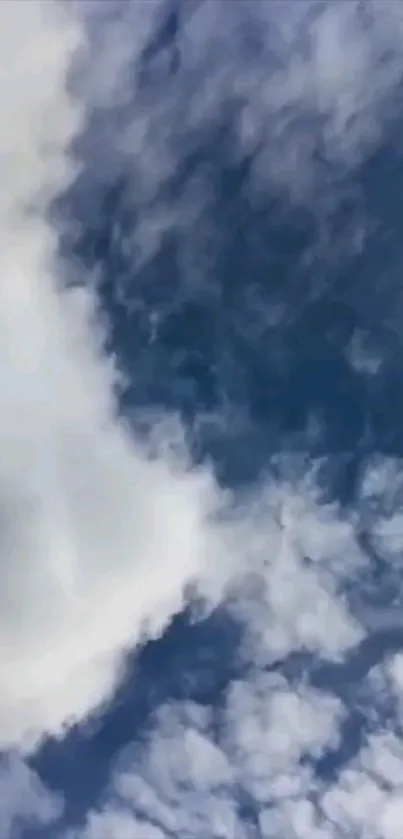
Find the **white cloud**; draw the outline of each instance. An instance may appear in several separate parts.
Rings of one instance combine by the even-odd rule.
[[[120,817],[134,839],[139,839],[150,830],[151,836],[201,839],[207,835],[220,839],[253,839],[259,826],[259,836],[272,839],[280,835],[292,839],[337,839],[342,836],[364,839],[398,839],[402,829],[403,753],[400,736],[379,726],[379,730],[364,740],[359,752],[343,765],[335,779],[327,779],[315,773],[312,760],[337,747],[341,733],[341,724],[350,711],[331,696],[287,683],[281,676],[270,676],[261,672],[247,676],[230,686],[224,710],[193,706],[185,702],[162,706],[144,744],[134,744],[123,751],[99,808],[90,813],[84,826],[71,835],[75,839],[95,839],[99,833],[109,839],[119,839]]]
[[[121,656],[145,631],[158,633],[175,610],[181,607],[183,586],[210,564],[206,551],[209,541],[208,513],[214,506],[215,490],[207,474],[188,474],[162,458],[149,462],[116,419],[113,392],[115,374],[111,363],[102,357],[94,303],[84,291],[59,294],[62,279],[55,255],[56,237],[44,216],[47,201],[73,177],[74,169],[66,154],[70,140],[79,128],[83,110],[64,91],[72,52],[84,37],[78,22],[61,7],[29,0],[21,3],[3,2],[0,8],[1,45],[3,57],[0,85],[2,121],[0,129],[0,168],[2,187],[0,202],[0,270],[3,278],[0,294],[1,389],[0,402],[0,638],[0,746],[25,745],[45,734],[61,734],[66,723],[84,717],[110,695],[120,671]]]
[[[225,0],[209,0],[180,7],[175,45],[165,44],[149,63],[149,75],[160,84],[142,90],[144,75],[137,62],[164,19],[164,3],[111,4],[106,1],[101,7],[110,11],[106,26],[97,4],[84,4],[95,13],[89,16],[87,60],[83,59],[85,70],[77,83],[85,95],[106,109],[121,107],[120,118],[113,123],[109,115],[102,124],[105,131],[96,154],[102,154],[102,144],[109,144],[109,158],[103,157],[104,166],[116,160],[117,151],[125,158],[128,170],[135,170],[136,194],[132,197],[146,206],[162,180],[172,173],[177,162],[195,148],[199,131],[218,124],[224,108],[238,103],[232,154],[239,157],[256,150],[255,183],[257,194],[274,178],[298,195],[309,185],[323,186],[342,169],[366,157],[381,138],[388,119],[393,113],[393,96],[399,85],[403,68],[401,41],[403,18],[399,3],[372,0],[364,5],[357,0],[348,3],[314,0],[267,3],[263,0],[228,5]],[[189,201],[184,208],[159,206],[159,216],[145,217],[143,236],[149,224],[186,222],[186,212],[192,209]],[[179,59],[179,71],[171,78],[169,72],[174,49]],[[312,155],[316,149],[333,165],[333,173]]]
[[[84,36],[75,17],[65,18],[61,8],[29,1],[25,28],[20,29],[21,6],[6,2],[1,5],[4,50],[8,50],[0,90],[3,119],[0,131],[0,163],[3,187],[0,203],[2,287],[0,305],[1,376],[0,417],[0,494],[1,500],[0,585],[0,746],[30,745],[46,734],[60,735],[67,724],[85,717],[111,695],[121,672],[122,656],[145,635],[158,633],[182,603],[185,585],[197,579],[208,597],[218,597],[233,564],[238,580],[251,570],[262,573],[267,553],[272,552],[271,575],[267,577],[268,607],[278,622],[276,650],[300,644],[321,645],[320,625],[329,613],[335,621],[331,639],[324,647],[333,654],[354,642],[358,634],[344,609],[310,571],[300,568],[301,555],[286,544],[271,520],[270,508],[257,529],[254,517],[248,519],[238,546],[239,522],[214,527],[211,518],[223,502],[209,471],[189,471],[166,454],[150,462],[116,417],[113,390],[115,373],[111,361],[103,358],[94,302],[84,290],[60,293],[61,278],[55,252],[56,237],[44,215],[47,200],[75,174],[66,152],[69,142],[80,126],[83,110],[68,98],[64,87],[72,51]],[[292,574],[300,581],[291,612],[281,591]],[[310,607],[315,597],[317,615]],[[24,213],[29,204],[35,212]]]
[[[285,458],[287,464],[284,476],[273,479],[267,478],[266,484],[244,508],[238,508],[236,520],[232,521],[228,541],[233,551],[240,556],[240,581],[234,580],[228,606],[245,627],[246,655],[267,663],[302,648],[336,658],[358,642],[362,636],[362,629],[349,613],[348,608],[341,595],[344,583],[357,577],[368,561],[359,548],[356,540],[354,520],[349,521],[335,504],[326,504],[316,484],[315,470],[305,464],[305,475],[301,476],[298,463],[291,467],[292,459]],[[294,467],[295,475],[286,473]]]
[[[210,520],[224,502],[208,471],[189,471],[166,455],[149,462],[121,423],[116,422],[113,390],[115,373],[111,361],[103,358],[94,302],[84,290],[59,293],[60,271],[55,254],[56,236],[43,214],[47,200],[72,178],[75,172],[66,152],[71,139],[80,128],[85,103],[70,100],[64,87],[73,49],[85,42],[79,18],[47,3],[28,2],[23,29],[20,28],[21,5],[1,4],[3,51],[8,50],[0,90],[3,119],[0,134],[2,193],[0,204],[2,284],[0,314],[2,395],[0,399],[0,492],[1,498],[0,585],[0,743],[3,747],[34,742],[45,734],[60,735],[67,724],[85,717],[111,695],[120,675],[123,655],[147,633],[158,633],[181,605],[185,586],[196,579],[208,598],[220,598],[221,587],[234,568],[232,607],[254,634],[263,632],[265,654],[277,655],[302,646],[336,656],[358,640],[360,631],[337,596],[338,583],[334,565],[349,547],[353,566],[359,558],[351,528],[314,500],[308,510],[286,482],[283,489],[270,489],[257,505],[234,511],[219,526]],[[262,578],[259,597],[238,597],[251,573]],[[306,549],[315,560],[313,568],[303,566]],[[289,518],[277,526],[279,508]],[[29,204],[36,212],[23,213]]]
[[[113,363],[103,357],[95,301],[84,290],[60,293],[62,269],[56,258],[57,237],[45,215],[46,203],[74,177],[74,166],[66,153],[73,136],[81,130],[87,107],[126,103],[133,14],[140,28],[135,48],[140,52],[159,6],[144,20],[140,4],[123,4],[109,40],[103,27],[100,4],[84,6],[57,7],[48,1],[4,2],[0,6],[0,42],[2,50],[0,152],[0,269],[3,280],[0,291],[0,747],[31,747],[49,733],[60,737],[71,722],[84,719],[113,695],[125,654],[148,634],[158,634],[182,604],[186,584],[196,581],[209,602],[221,601],[245,625],[244,659],[259,672],[232,686],[227,697],[224,737],[217,743],[211,735],[207,711],[186,705],[162,708],[142,755],[129,750],[111,783],[106,802],[88,816],[83,835],[86,839],[159,838],[169,831],[177,836],[249,837],[251,828],[238,810],[240,789],[256,806],[262,836],[289,835],[334,839],[345,825],[369,832],[375,818],[379,839],[394,839],[401,820],[399,793],[400,752],[393,741],[393,769],[390,742],[376,737],[330,789],[322,789],[308,763],[336,744],[344,709],[335,698],[264,676],[259,667],[291,651],[307,649],[337,660],[361,639],[363,631],[342,597],[343,584],[359,575],[367,560],[357,545],[354,517],[347,520],[336,506],[323,503],[312,476],[273,478],[243,506],[223,496],[208,470],[193,470],[166,453],[151,461],[115,415]],[[335,163],[352,164],[381,133],[385,102],[401,71],[401,15],[386,4],[370,4],[370,39],[361,30],[359,4],[323,5],[311,27],[307,59],[300,46],[308,9],[267,3],[245,4],[231,4],[233,21],[224,2],[198,5],[179,38],[186,71],[161,100],[139,106],[137,119],[130,114],[119,145],[114,127],[98,140],[93,166],[120,155],[142,171],[138,200],[144,203],[143,246],[153,248],[164,225],[187,223],[182,207],[172,214],[164,206],[148,231],[147,200],[187,148],[186,132],[215,120],[226,97],[245,100],[238,140],[243,153],[257,141],[263,143],[255,174],[279,178],[291,187],[307,160],[307,180],[315,179],[311,138],[295,127],[290,108],[326,117],[322,134],[326,153]],[[72,102],[64,89],[72,53],[80,44],[94,69]],[[253,64],[238,51],[244,24],[256,24],[268,42],[267,63]],[[383,507],[377,535],[382,551],[397,554],[400,544]],[[278,55],[270,58],[272,14],[275,18]],[[379,776],[388,772],[389,792],[372,775],[375,763]],[[41,819],[50,820],[54,810],[44,808]],[[320,811],[309,800],[312,795],[320,798]],[[269,166],[268,151],[280,140]]]
[[[244,675],[228,684],[224,707],[200,706],[185,701],[162,704],[140,741],[124,749],[116,763],[109,785],[83,824],[71,835],[76,839],[95,839],[104,828],[108,839],[119,839],[120,815],[127,831],[139,839],[150,830],[152,836],[203,837],[254,839],[257,823],[263,839],[274,839],[280,835],[292,839],[338,839],[342,836],[364,839],[398,839],[402,826],[403,752],[397,727],[401,718],[401,653],[371,671],[357,683],[357,706],[368,716],[373,734],[361,736],[357,752],[351,753],[342,724],[348,720],[355,676],[353,671],[346,686],[345,703],[330,692],[312,690],[308,680],[289,681],[279,673],[270,673],[265,667],[275,656],[307,647],[330,657],[341,657],[348,646],[359,641],[359,630],[348,616],[334,586],[342,581],[342,557],[345,579],[361,570],[364,559],[354,540],[354,524],[360,521],[361,505],[348,523],[335,506],[320,503],[320,493],[313,491],[311,474],[304,483],[276,482],[270,495],[266,487],[265,504],[238,514],[233,523],[237,546],[249,573],[239,576],[228,605],[244,623]],[[397,464],[375,462],[363,476],[363,494],[378,491],[378,510],[392,507],[402,478]],[[315,772],[315,762],[337,750],[342,743],[347,755],[331,779]],[[398,715],[392,723],[383,718],[379,706],[396,698]],[[318,621],[316,603],[327,596],[330,610]],[[306,635],[301,617],[311,616],[314,635]],[[333,579],[332,596],[322,585]],[[279,636],[286,639],[282,648],[277,646]],[[336,666],[334,674],[336,680],[343,676]],[[311,554],[312,558],[307,567],[302,560]],[[276,576],[276,562],[284,575]],[[241,531],[246,520],[248,537]],[[344,697],[343,684],[336,687]],[[294,556],[290,567],[288,553]],[[368,632],[372,626],[367,614]]]
[[[202,285],[203,291],[214,293],[215,278],[211,266],[222,245],[220,225],[215,223],[214,202],[217,187],[214,164],[196,166],[174,199],[161,187],[194,152],[197,158],[199,144],[219,129],[228,114],[232,115],[230,139],[224,153],[229,166],[251,155],[250,172],[242,187],[252,202],[259,203],[273,183],[298,200],[308,201],[310,209],[318,218],[318,246],[331,261],[341,241],[329,242],[326,220],[346,186],[344,173],[373,153],[399,106],[400,82],[403,70],[402,29],[403,24],[400,3],[384,0],[338,2],[315,0],[276,2],[237,0],[236,4],[218,0],[180,4],[175,45],[167,43],[141,66],[140,59],[164,19],[165,3],[144,0],[134,3],[101,1],[76,5],[85,19],[87,42],[74,83],[87,103],[97,105],[95,121],[81,144],[82,159],[87,172],[88,191],[124,170],[127,204],[139,212],[135,230],[121,230],[116,218],[116,232],[128,262],[132,259],[137,268],[158,250],[167,231],[179,232],[181,244],[178,254],[180,282],[185,294]],[[368,221],[362,201],[355,217],[343,235],[349,248],[355,252],[363,250],[368,234]],[[377,365],[376,357],[355,345],[349,351],[355,366]],[[128,275],[115,279],[123,298],[131,299]],[[266,314],[268,324],[275,307]]]
[[[324,794],[321,804],[324,815],[334,823],[336,827],[352,832],[356,831],[360,837],[369,837],[373,839],[399,839],[403,824],[402,799],[403,783],[403,753],[400,740],[395,734],[381,732],[371,737],[352,764],[343,770],[337,783]]]
[[[15,836],[19,827],[27,824],[32,828],[46,827],[59,819],[63,809],[60,797],[48,791],[33,770],[29,768],[17,754],[12,754],[2,758],[0,765],[0,798],[1,802],[0,817],[0,829],[2,837]]]
[[[311,771],[298,765],[302,756],[317,756],[337,738],[337,726],[340,714],[340,704],[332,698],[318,695],[308,690],[295,691],[283,680],[259,675],[234,684],[228,694],[221,733],[216,741],[210,728],[215,709],[202,709],[183,703],[162,708],[145,749],[135,745],[124,752],[108,793],[109,803],[98,811],[90,814],[82,835],[86,839],[95,839],[104,816],[108,820],[111,811],[124,813],[126,819],[131,809],[133,822],[133,837],[140,839],[141,834],[134,829],[140,818],[165,835],[196,838],[208,835],[228,839],[235,836],[247,839],[253,835],[251,825],[241,811],[241,800],[248,801],[263,825],[271,806],[271,829],[275,824],[286,801],[305,797],[312,787]],[[109,839],[118,839],[119,833],[111,830]],[[265,829],[263,835],[271,835]]]

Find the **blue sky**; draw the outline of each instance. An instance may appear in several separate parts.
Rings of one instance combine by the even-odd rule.
[[[402,154],[403,6],[393,1],[177,0],[4,1],[0,6],[1,72],[0,193],[0,372],[3,382],[0,410],[0,835],[7,839],[400,839],[403,834],[402,401]]]

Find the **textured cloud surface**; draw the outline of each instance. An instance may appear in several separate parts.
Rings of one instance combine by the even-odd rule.
[[[224,166],[247,166],[246,204],[260,209],[269,190],[286,197],[293,209],[311,206],[319,240],[309,254],[335,254],[329,219],[347,193],[346,178],[379,147],[397,110],[403,64],[403,16],[398,3],[192,2],[173,8],[157,2],[1,2],[0,41],[2,49],[0,151],[0,377],[0,748],[5,754],[0,783],[2,833],[11,835],[19,819],[79,839],[255,839],[309,839],[398,839],[403,830],[401,743],[403,666],[400,651],[402,588],[400,572],[402,458],[366,450],[349,504],[331,499],[329,457],[305,454],[326,425],[319,410],[309,415],[300,448],[286,436],[261,464],[258,483],[225,491],[213,465],[196,466],[184,443],[186,433],[160,400],[150,407],[145,397],[160,378],[153,353],[178,302],[221,298],[212,265],[229,243],[221,229],[232,220],[214,207],[220,190],[213,165],[197,168],[199,146],[214,158],[211,137],[222,137],[226,115],[232,118]],[[206,608],[222,610],[238,630],[237,668],[216,702],[163,698],[138,741],[123,749],[111,771],[110,783],[73,833],[61,822],[62,800],[49,792],[19,753],[33,754],[48,736],[59,738],[109,704],[123,675],[127,653],[163,633],[194,592]],[[99,309],[104,287],[112,287],[121,306],[136,309],[135,291],[143,284],[152,302],[156,289],[140,277],[170,237],[183,237],[175,265],[175,290],[140,321],[149,343],[124,370],[142,409],[125,421],[119,415],[122,380]],[[99,209],[103,184],[125,179],[125,203],[138,217],[125,233],[117,220],[111,236],[131,270],[120,277],[118,261],[91,265],[72,254],[72,242]],[[326,339],[329,366],[340,334],[344,368],[365,382],[382,374],[383,350],[347,323],[346,308]],[[301,310],[320,293],[320,278],[313,270],[302,291],[287,275],[267,307],[261,307],[238,334],[274,332],[297,300]],[[224,437],[249,421],[239,398],[232,415],[227,392],[208,417],[205,405],[199,422],[221,423]],[[372,226],[362,205],[343,238],[344,254],[361,254]],[[68,225],[62,200],[82,188],[82,215]],[[288,350],[274,340],[260,354],[274,366],[286,365]],[[167,391],[172,390],[170,375],[183,361],[180,350],[165,366]],[[225,350],[216,359],[215,372],[232,370]],[[365,720],[365,737],[354,742],[355,719]],[[138,432],[144,416],[153,427],[151,438]],[[303,375],[293,378],[291,389],[303,395]],[[164,256],[159,267],[161,286],[169,273]],[[388,591],[379,595],[380,566]],[[227,327],[231,308],[222,292]],[[314,328],[305,329],[314,349]],[[215,332],[212,318],[203,331]]]
[[[184,585],[223,566],[230,538],[225,527],[213,533],[208,518],[216,503],[214,487],[207,474],[181,474],[161,459],[149,463],[115,418],[113,366],[102,357],[91,299],[82,291],[61,294],[54,235],[45,217],[46,203],[75,174],[66,152],[83,119],[84,107],[70,100],[65,89],[70,58],[84,36],[79,19],[50,4],[26,3],[27,23],[21,31],[17,6],[2,3],[4,48],[9,50],[3,77],[2,165],[4,172],[1,204],[2,230],[1,372],[3,380],[1,414],[1,636],[0,668],[2,681],[0,739],[4,745],[15,745],[48,733],[60,733],[68,722],[84,717],[111,693],[122,655],[145,631],[158,632],[180,604]],[[259,557],[268,550],[263,538],[271,535],[264,524]],[[316,627],[307,630],[309,643],[315,643]],[[316,581],[307,577],[306,588],[315,591]]]
[[[401,800],[403,767],[403,755],[400,738],[393,732],[381,730],[370,736],[358,755],[344,764],[336,781],[318,777],[317,768],[324,753],[338,749],[344,712],[342,704],[333,698],[287,684],[282,678],[260,674],[232,684],[224,707],[218,710],[187,703],[167,705],[161,709],[147,743],[143,746],[135,745],[124,752],[105,796],[105,803],[89,814],[85,828],[78,835],[87,839],[130,839],[162,839],[169,836],[202,838],[207,835],[220,839],[285,836],[295,839],[335,839],[340,836],[376,839],[397,839],[401,835],[403,816]],[[383,677],[378,673],[377,681],[385,687]]]
[[[3,746],[24,745],[47,733],[60,734],[67,723],[84,717],[110,694],[119,668],[121,654],[146,631],[157,633],[181,602],[183,584],[203,573],[208,537],[206,518],[215,492],[210,492],[208,478],[181,475],[161,459],[149,464],[115,418],[113,366],[102,357],[91,299],[84,292],[60,294],[62,282],[55,255],[55,237],[46,220],[47,202],[74,174],[65,152],[80,123],[81,109],[70,101],[64,89],[71,56],[81,37],[79,25],[60,8],[48,2],[2,3],[0,9],[4,62],[1,87],[2,121],[0,132],[1,202],[1,331],[0,488],[1,498],[0,585],[0,741]]]

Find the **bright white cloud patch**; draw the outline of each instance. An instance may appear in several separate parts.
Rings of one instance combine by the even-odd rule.
[[[262,837],[334,839],[354,830],[365,839],[397,839],[403,821],[400,799],[403,758],[395,735],[375,734],[332,784],[319,781],[312,766],[329,749],[337,748],[346,711],[340,698],[266,674],[265,665],[292,651],[307,650],[337,663],[365,634],[342,595],[345,584],[359,578],[368,561],[356,539],[367,497],[381,495],[373,537],[384,556],[396,561],[401,549],[399,504],[390,487],[400,485],[401,464],[378,464],[365,479],[357,510],[350,517],[323,501],[310,466],[303,476],[294,463],[245,502],[224,498],[208,470],[195,470],[166,453],[150,460],[117,417],[113,392],[117,373],[104,356],[95,300],[85,291],[60,292],[62,268],[56,257],[57,237],[45,215],[49,202],[76,174],[67,150],[93,106],[129,105],[127,123],[100,133],[91,158],[101,177],[121,165],[138,168],[138,200],[144,211],[135,244],[144,256],[157,246],[163,229],[198,220],[193,200],[201,195],[198,183],[173,211],[162,205],[150,212],[149,199],[189,147],[197,129],[217,120],[224,101],[241,101],[236,155],[260,146],[255,166],[256,187],[262,188],[262,175],[279,180],[300,195],[317,180],[310,131],[302,132],[296,114],[317,120],[325,157],[342,167],[353,165],[381,135],[389,97],[400,77],[402,17],[397,4],[369,4],[365,27],[360,4],[285,4],[254,2],[194,4],[178,39],[184,70],[157,101],[141,101],[132,115],[133,50],[139,54],[160,15],[159,3],[56,5],[49,0],[0,3],[0,40],[3,58],[0,76],[0,273],[0,656],[0,747],[31,748],[49,734],[60,736],[72,722],[82,720],[113,696],[125,653],[149,635],[159,634],[182,604],[186,585],[195,582],[210,603],[220,601],[245,628],[242,655],[250,670],[227,690],[220,737],[212,734],[211,717],[214,711],[188,704],[162,706],[144,747],[125,750],[104,801],[90,814],[79,835],[88,839],[160,839],[167,836],[251,839],[253,834],[251,807]],[[46,824],[56,817],[52,802],[21,763],[23,790],[35,788],[31,815]],[[256,62],[238,50],[247,25],[267,43]],[[86,75],[75,80],[76,100],[70,99],[65,89],[72,64]],[[397,658],[390,667],[387,689],[399,691],[401,663]],[[166,76],[166,54],[155,72]],[[13,814],[5,816],[5,835],[15,819]],[[378,484],[388,467],[387,487]],[[118,11],[112,25],[106,13]]]
[[[74,4],[69,14],[64,7],[31,2],[22,4],[2,3],[0,12],[4,59],[1,88],[2,125],[0,131],[2,190],[0,205],[2,283],[0,313],[2,395],[0,409],[0,490],[1,496],[0,585],[0,743],[4,746],[29,743],[47,733],[60,734],[69,722],[82,719],[111,694],[120,671],[121,656],[147,633],[159,632],[182,603],[184,585],[198,579],[208,595],[214,581],[218,594],[231,562],[235,563],[238,578],[251,570],[261,574],[265,560],[270,558],[266,600],[261,606],[272,614],[274,652],[300,645],[323,647],[333,655],[355,641],[357,632],[342,605],[334,601],[331,589],[301,565],[301,553],[274,531],[270,506],[259,522],[252,517],[254,537],[237,546],[238,523],[213,528],[209,516],[218,508],[218,492],[207,472],[191,473],[178,468],[165,457],[149,463],[115,417],[113,364],[102,357],[94,303],[84,291],[59,294],[60,279],[55,251],[57,239],[45,217],[47,201],[75,175],[67,153],[71,139],[80,129],[85,107],[70,100],[65,87],[74,50],[86,41]],[[332,635],[324,637],[322,627],[327,615],[332,615]],[[287,580],[294,579],[292,600]],[[21,8],[26,16],[21,24]]]
[[[207,835],[220,839],[253,839],[256,835],[268,839],[280,836],[292,839],[337,839],[342,836],[364,839],[398,839],[402,829],[403,753],[400,737],[380,725],[377,733],[366,738],[358,753],[346,760],[335,778],[326,778],[315,771],[315,763],[325,754],[339,747],[343,737],[342,724],[350,712],[340,701],[329,695],[290,684],[282,677],[252,671],[242,679],[230,685],[223,710],[184,702],[168,704],[160,709],[144,744],[134,744],[123,751],[98,809],[90,812],[83,828],[68,834],[69,839],[119,839],[120,835],[140,839],[144,836],[160,839],[174,835],[181,839],[203,839]],[[390,688],[379,672],[377,688],[372,678],[371,689],[375,703],[381,691]]]
[[[117,839],[124,837],[159,839],[170,837],[201,839],[208,835],[218,839],[244,839],[288,837],[292,839],[338,839],[342,836],[364,839],[398,839],[402,827],[403,755],[398,727],[401,722],[401,653],[367,672],[355,669],[353,658],[345,670],[336,659],[327,670],[333,678],[319,690],[310,685],[310,675],[298,682],[266,669],[275,656],[306,649],[340,660],[350,645],[359,644],[360,632],[346,612],[335,591],[336,581],[344,577],[352,581],[365,562],[355,542],[353,524],[341,520],[336,507],[317,503],[320,497],[309,482],[293,490],[285,480],[281,489],[277,482],[264,507],[265,525],[249,508],[247,516],[249,552],[242,542],[242,513],[238,510],[236,533],[238,548],[249,573],[239,577],[227,605],[245,626],[242,654],[244,675],[228,683],[224,700],[210,706],[184,701],[162,703],[139,741],[122,750],[98,806],[89,812],[82,826],[66,834],[69,839]],[[373,464],[363,478],[363,494],[377,490],[379,507],[397,494],[401,476],[398,464],[383,463],[390,480],[383,485],[381,463]],[[343,729],[354,709],[361,708],[375,733],[365,734],[355,747],[353,732]],[[327,775],[317,767],[329,754],[337,755],[339,749],[346,752],[334,774]],[[382,719],[382,703],[397,702],[392,723]],[[378,624],[371,625],[367,615],[369,633],[373,630],[375,647]],[[317,610],[323,601],[327,604],[319,620]],[[311,559],[308,568],[303,562],[304,557]],[[310,630],[305,634],[304,616]]]
[[[166,461],[148,462],[115,418],[113,366],[102,357],[92,300],[83,292],[59,294],[61,283],[55,255],[56,238],[45,218],[48,200],[75,174],[66,154],[70,140],[79,129],[82,110],[68,98],[65,87],[72,54],[84,36],[77,21],[60,6],[28,0],[19,4],[4,2],[0,8],[0,27],[2,48],[0,154],[1,189],[0,206],[0,350],[1,395],[0,400],[0,746],[26,745],[46,734],[61,734],[66,724],[82,718],[109,696],[115,685],[122,654],[146,632],[159,632],[172,613],[181,606],[183,585],[209,565],[209,507],[214,501],[214,491],[206,475],[181,475]]]

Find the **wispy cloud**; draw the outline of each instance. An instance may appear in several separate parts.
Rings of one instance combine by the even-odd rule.
[[[86,839],[208,836],[250,838],[258,824],[261,836],[337,838],[342,830],[360,830],[363,837],[397,839],[401,759],[396,734],[377,733],[330,785],[319,779],[314,767],[326,750],[337,748],[347,710],[337,693],[267,675],[265,668],[279,657],[304,649],[336,664],[372,630],[362,603],[349,600],[346,591],[371,562],[359,543],[363,496],[351,515],[324,501],[313,469],[286,459],[288,470],[269,463],[266,485],[244,500],[222,493],[210,469],[196,469],[164,447],[151,459],[118,416],[114,393],[118,372],[104,353],[96,299],[84,288],[61,292],[63,268],[57,256],[57,236],[47,215],[48,203],[74,179],[77,165],[88,165],[94,178],[114,177],[119,168],[136,175],[136,200],[143,214],[135,243],[144,259],[157,245],[166,226],[194,223],[207,205],[197,182],[172,209],[159,188],[194,147],[196,135],[217,124],[226,105],[238,108],[233,145],[235,160],[255,151],[251,191],[256,198],[268,178],[300,197],[320,182],[324,161],[338,171],[354,165],[380,137],[402,69],[402,17],[397,4],[329,4],[214,2],[189,4],[179,24],[177,44],[152,53],[149,36],[160,24],[162,6],[148,3],[56,5],[48,1],[4,2],[0,6],[0,37],[4,60],[0,83],[2,122],[0,129],[0,266],[3,278],[0,294],[1,387],[0,420],[0,747],[31,749],[48,735],[61,736],[70,724],[84,720],[113,696],[128,649],[161,632],[183,603],[188,585],[195,584],[208,603],[228,609],[245,628],[242,656],[248,673],[228,688],[219,736],[212,735],[213,708],[168,703],[160,709],[144,746],[127,749],[98,808],[90,813],[80,835]],[[371,537],[387,559],[400,551],[398,501],[380,515]],[[97,114],[97,145],[84,129]],[[47,803],[39,818],[48,822],[55,813]],[[168,80],[162,93],[146,77]],[[399,683],[398,660],[391,675]],[[75,158],[68,153],[76,136]]]
[[[364,739],[331,779],[317,770],[322,758],[343,748],[344,727],[351,709],[341,686],[314,689],[307,676],[296,682],[267,672],[273,662],[301,650],[331,661],[335,674],[345,675],[340,663],[383,623],[386,607],[375,625],[365,599],[372,559],[360,537],[369,526],[368,542],[388,563],[400,554],[400,504],[394,491],[400,484],[401,464],[383,460],[369,464],[353,510],[348,513],[323,499],[319,471],[285,456],[283,470],[276,464],[267,465],[267,481],[246,499],[232,499],[213,529],[213,566],[224,562],[226,582],[221,603],[245,628],[240,655],[246,668],[244,677],[228,685],[223,709],[168,701],[158,711],[141,745],[135,743],[122,753],[105,794],[77,834],[86,839],[129,837],[264,837],[335,839],[343,835],[396,839],[401,825],[399,798],[403,763],[397,734],[377,719],[377,732]],[[215,2],[189,4],[176,18],[175,46],[168,41],[153,51],[149,43],[163,16],[163,7],[154,3],[140,27],[135,23],[142,4],[115,6],[113,37],[107,42],[101,19],[89,21],[86,83],[77,82],[77,90],[96,101],[99,144],[92,164],[88,152],[93,134],[90,129],[80,151],[95,180],[123,170],[133,185],[128,197],[142,214],[136,231],[121,244],[139,262],[158,250],[165,230],[180,227],[196,245],[200,219],[208,228],[209,178],[195,178],[173,202],[161,188],[209,131],[219,128],[223,113],[232,110],[231,162],[251,156],[248,198],[258,200],[270,183],[285,188],[292,198],[311,202],[318,194],[332,204],[339,178],[375,150],[395,109],[403,66],[401,45],[402,17],[398,3],[367,3],[225,3]],[[375,703],[384,693],[393,698],[400,672],[398,659],[364,678]],[[352,364],[373,364],[354,345]]]
[[[403,66],[401,35],[403,20],[399,4],[372,0],[364,5],[357,0],[346,3],[290,0],[287,4],[254,0],[253,4],[240,0],[235,5],[219,0],[182,4],[144,3],[101,3],[104,14],[99,15],[99,4],[85,4],[92,13],[86,15],[88,37],[87,52],[82,58],[84,71],[76,81],[82,95],[105,111],[97,117],[103,140],[93,152],[98,156],[108,146],[109,157],[103,165],[116,163],[117,150],[135,176],[136,200],[152,198],[163,180],[172,175],[178,162],[194,151],[207,130],[222,125],[223,115],[234,114],[232,155],[238,159],[254,153],[255,190],[259,193],[269,181],[279,182],[300,197],[305,187],[323,185],[367,156],[381,139],[388,119],[394,115]]]
[[[28,826],[32,829],[37,830],[41,828],[45,829],[51,824],[59,819],[63,810],[63,803],[61,797],[50,792],[43,784],[36,774],[22,759],[16,752],[2,758],[0,765],[0,795],[1,799],[0,820],[1,835],[5,837],[18,835],[23,826]]]

